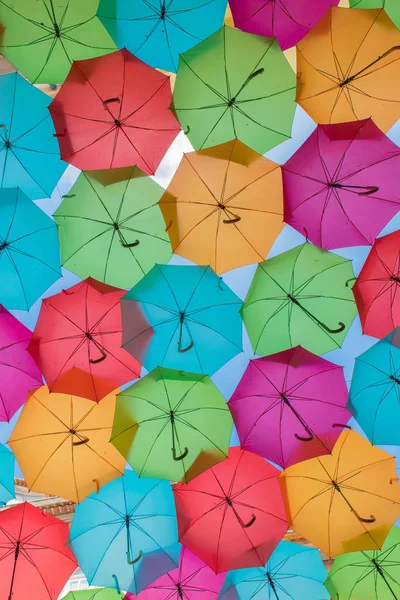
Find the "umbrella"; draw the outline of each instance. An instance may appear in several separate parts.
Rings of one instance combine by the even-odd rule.
[[[321,354],[340,347],[356,314],[356,307],[352,297],[351,288],[347,285],[354,277],[351,261],[320,249],[309,243],[305,243],[266,261],[259,265],[244,302],[242,310],[243,320],[255,353],[266,355],[293,347],[299,344],[311,352]]]
[[[42,600],[56,600],[70,577],[78,565],[72,553],[65,544],[68,538],[68,524],[50,515],[43,512],[31,504],[24,502],[1,512],[0,517],[0,597],[5,600],[19,600],[27,597],[28,592],[30,597]]]
[[[144,63],[124,49],[101,57],[74,62],[64,84],[49,108],[57,133],[62,158],[82,170],[98,170],[136,165],[147,174],[154,174],[160,162],[180,130],[179,125],[169,108],[171,93],[169,78]]]
[[[321,600],[329,600],[329,595],[323,586],[327,572],[317,549],[305,547],[289,542],[281,541],[264,567],[249,568],[228,572],[218,600],[246,600],[250,598],[256,600],[287,600],[291,599],[302,600],[316,599]]]
[[[7,285],[2,285],[0,291],[0,302],[8,309],[28,310],[33,304],[61,275],[59,248],[56,225],[53,220],[49,217],[31,201],[17,188],[0,189],[0,278]]]
[[[400,516],[400,487],[397,483],[395,458],[377,447],[373,447],[367,440],[352,430],[343,431],[331,454],[311,459],[292,466],[281,473],[280,482],[289,520],[289,527],[307,539],[330,557],[350,551],[380,549],[392,525]]]
[[[223,459],[227,456],[232,429],[232,420],[224,398],[208,376],[178,371],[159,367],[118,395],[111,441],[126,459],[140,477],[153,477],[186,482]]]
[[[291,349],[272,355],[250,361],[244,374],[228,403],[239,437],[242,448],[260,455],[285,468],[298,462],[320,455],[329,454],[351,415],[345,408],[347,403],[348,392],[342,368],[298,346]]]
[[[30,84],[16,72],[0,76],[0,187],[19,187],[31,199],[43,198],[51,195],[58,181],[63,174],[67,166],[60,158],[60,154],[56,138],[54,136],[54,127],[47,109],[52,99]],[[2,8],[2,3],[0,3],[0,15]]]
[[[172,255],[171,248],[161,213],[157,204],[164,190],[154,181],[144,175],[137,167],[109,171],[81,173],[77,181],[54,214],[59,233],[62,263],[66,268],[83,278],[90,276],[111,285],[126,288],[132,287],[156,262],[167,263]]]
[[[173,98],[173,108],[193,147],[197,150],[217,145],[237,138],[256,151],[262,154],[290,137],[295,108],[295,75],[275,39],[256,36],[225,26],[205,40],[180,56]]]
[[[121,348],[121,314],[119,302],[124,291],[89,278],[57,294],[43,299],[37,323],[28,347],[28,350],[42,371],[50,391],[71,394],[98,401],[121,385],[137,378],[140,372],[140,364]]]
[[[99,8],[97,14],[111,36],[119,47],[125,47],[143,61],[154,67],[176,72],[179,55],[210,35],[222,26],[228,0],[184,0],[179,2],[168,0],[137,0],[133,2],[129,0],[117,0],[113,2],[106,0],[100,0]]]
[[[362,10],[333,7],[297,46],[297,103],[318,123],[342,123],[371,117],[380,129],[386,131],[400,118],[400,72],[398,66],[400,42],[400,32],[383,10]]]
[[[76,591],[72,591],[67,594],[62,600],[122,600],[126,597],[124,593],[115,589],[109,588],[98,588],[94,589],[88,589]]]
[[[177,566],[179,558],[180,546],[177,542],[177,530],[175,506],[171,487],[168,482],[152,479],[139,479],[133,471],[126,471],[124,476],[111,482],[102,488],[99,493],[90,496],[77,506],[70,532],[70,538],[73,550],[90,585],[100,585],[130,591],[136,593],[163,574]]]
[[[0,421],[10,421],[12,417],[25,402],[29,390],[33,389],[42,385],[42,376],[37,366],[26,350],[31,338],[32,333],[0,304]]]
[[[302,146],[287,162],[282,168],[284,191],[285,221],[315,244],[327,250],[341,247],[371,245],[382,229],[400,209],[396,172],[400,169],[400,149],[381,132],[371,119],[349,123],[318,126]]]
[[[187,484],[178,483],[174,487],[174,491],[178,522],[179,540],[217,573],[229,570],[255,566],[263,566],[287,530],[287,523],[284,506],[277,479],[279,471],[261,458],[238,447],[234,447],[229,450],[228,458],[203,473]]]
[[[212,374],[232,358],[242,351],[242,322],[239,312],[241,301],[214,272],[211,267],[199,266],[156,265],[121,301],[123,330],[122,346],[149,370],[161,366],[193,372]],[[137,317],[140,310],[146,319]]]
[[[281,170],[278,165],[261,156],[236,139],[213,148],[185,154],[172,180],[159,203],[163,214],[174,252],[198,264],[209,264],[218,273],[263,260],[283,227],[283,204]]]
[[[14,473],[15,461],[14,456],[10,450],[4,445],[0,444],[0,505],[4,505],[15,497],[14,486]]]
[[[28,489],[67,499],[76,502],[80,502],[94,491],[124,473],[125,461],[109,441],[116,402],[115,394],[111,394],[97,403],[80,397],[49,393],[46,385],[30,394],[8,442],[15,455],[24,476]]]
[[[400,25],[400,6],[397,0],[349,0],[351,8],[367,9],[376,8],[384,8],[387,14],[398,28]]]

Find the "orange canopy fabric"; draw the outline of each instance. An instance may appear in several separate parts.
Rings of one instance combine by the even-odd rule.
[[[264,260],[270,248],[283,227],[283,198],[281,168],[237,140],[199,151],[185,154],[169,186],[159,202],[170,238],[173,250],[177,254],[198,264],[209,264],[219,274],[235,268]]]
[[[383,131],[387,131],[400,117],[400,32],[383,10],[369,10],[341,8],[333,7],[317,25],[303,39],[297,46],[297,101],[317,123],[334,123],[354,121],[371,117]]]

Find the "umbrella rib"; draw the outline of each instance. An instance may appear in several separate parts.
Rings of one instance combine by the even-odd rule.
[[[211,189],[194,166],[191,160],[190,159],[188,154],[184,154],[183,156],[183,160],[184,160],[189,164],[192,169],[204,186],[211,196],[215,201],[215,204],[207,204],[207,203],[204,205],[211,206],[218,206],[218,202],[219,202],[217,198],[213,193]],[[195,204],[198,204],[202,205],[205,203],[201,202],[199,202]],[[190,205],[193,202],[189,201]]]
[[[14,157],[29,177],[38,187],[45,195],[48,195],[46,190],[44,190],[42,186],[38,183],[31,173],[29,173],[21,160],[13,150],[12,146],[8,151],[11,152]],[[5,174],[5,168],[4,170],[4,176]]]
[[[36,565],[34,561],[26,551],[22,547],[20,550],[20,554],[25,557],[26,560],[35,568],[37,573],[39,576],[46,590],[49,599],[51,600],[52,596],[52,595],[42,574]],[[13,594],[11,590],[10,597],[11,598]],[[51,548],[52,551],[54,551],[54,548]],[[15,563],[17,562],[16,560]],[[11,589],[12,591],[12,586]]]
[[[241,353],[244,350],[233,341],[220,332],[210,326],[197,321],[194,318],[188,319],[199,326],[209,329],[219,336],[221,337],[237,348]]]
[[[21,13],[20,13],[11,6],[7,4],[2,0],[0,0],[1,5],[2,4],[8,9],[12,12],[17,15],[22,19],[30,23],[31,24],[38,26],[37,27],[46,31],[52,31],[47,27],[36,21],[25,16]]]
[[[151,173],[152,169],[148,163],[141,154],[134,144],[130,138],[124,130],[123,126],[117,129],[125,136],[129,143],[147,167]],[[111,163],[110,168],[112,167],[112,161]],[[153,130],[152,128],[149,130]],[[111,160],[113,161],[114,159]]]
[[[194,76],[206,87],[213,93],[222,101],[224,106],[226,105],[226,98],[224,95],[214,88],[208,83],[201,78],[192,68],[185,60],[181,54],[180,59],[183,63]],[[189,108],[189,110],[198,110],[203,108],[201,107],[191,107],[193,108]],[[178,108],[177,108],[176,110],[182,110]]]

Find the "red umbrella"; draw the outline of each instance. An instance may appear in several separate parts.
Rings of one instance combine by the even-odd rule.
[[[148,174],[154,174],[159,164],[181,128],[169,107],[171,100],[171,90],[169,77],[144,63],[126,50],[122,50],[96,58],[74,62],[64,84],[49,108],[55,127],[60,147],[61,158],[82,170],[95,170],[131,166],[136,165]]]
[[[66,547],[69,531],[67,524],[45,513],[28,503],[23,503],[0,512],[0,599],[5,600],[25,600],[29,597],[33,600],[56,600],[68,580],[78,565],[76,560],[71,551]]]
[[[229,457],[201,474],[187,484],[175,484],[174,489],[178,523],[179,541],[193,552],[217,573],[235,569],[256,566],[264,566],[273,551],[287,530],[287,521],[283,502],[277,478],[280,472],[263,459],[238,447],[229,449]]]
[[[98,401],[121,385],[137,378],[140,373],[140,364],[127,352],[121,348],[122,333],[120,299],[127,291],[88,278],[82,282],[53,296],[43,299],[38,320],[29,345],[28,350],[40,368],[51,391],[70,394]],[[138,315],[137,319],[144,318]]]

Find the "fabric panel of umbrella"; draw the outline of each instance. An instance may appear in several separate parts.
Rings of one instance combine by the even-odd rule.
[[[350,8],[369,9],[384,8],[385,11],[397,27],[400,27],[400,6],[397,0],[349,0]]]
[[[122,592],[115,589],[109,588],[99,588],[95,589],[89,589],[69,592],[63,599],[64,600],[127,600],[129,595],[126,595]]]
[[[15,497],[14,482],[15,459],[13,453],[7,447],[0,443],[0,506],[4,505]]]

